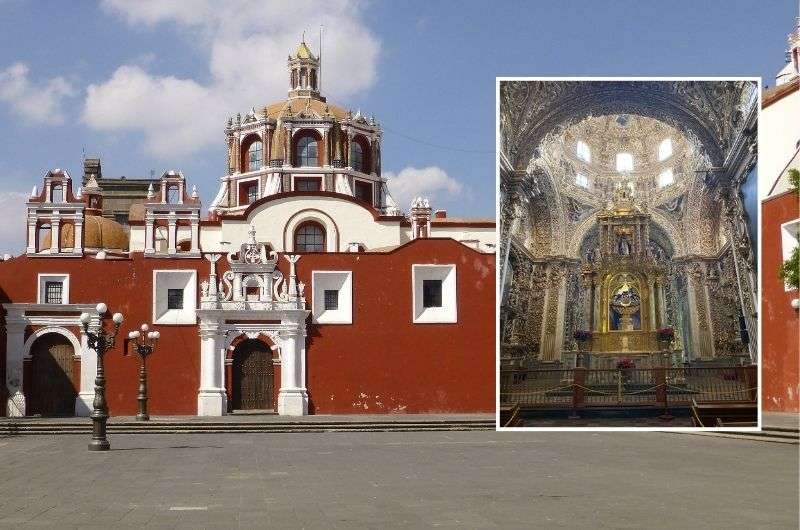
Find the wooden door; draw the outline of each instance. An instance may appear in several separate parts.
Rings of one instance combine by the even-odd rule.
[[[32,345],[32,365],[31,404],[29,414],[40,414],[44,416],[67,415],[74,415],[77,393],[72,381],[74,350],[72,344],[62,335],[52,333],[41,337]]]
[[[267,410],[274,409],[273,399],[274,373],[271,351],[262,343],[256,340],[247,340],[238,346],[234,352],[233,357],[233,410]]]

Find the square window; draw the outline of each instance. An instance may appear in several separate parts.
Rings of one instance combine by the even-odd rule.
[[[430,323],[458,323],[457,310],[456,266],[452,264],[412,264],[412,322],[417,324]]]
[[[168,289],[167,305],[167,309],[170,310],[174,309],[181,310],[183,309],[183,301],[184,293],[183,289],[172,289]]]
[[[423,307],[425,308],[442,307],[442,280],[423,280]]]
[[[62,304],[63,298],[63,283],[59,281],[46,281],[45,284],[45,304]]]
[[[355,181],[355,197],[360,200],[372,204],[373,202],[373,187],[371,183],[359,181]]]
[[[65,274],[38,274],[37,304],[69,304],[69,275]]]
[[[295,178],[295,191],[321,191],[321,179],[313,177],[305,177],[303,178]]]
[[[337,290],[326,289],[324,292],[324,306],[325,310],[338,310],[338,299],[339,291]]]

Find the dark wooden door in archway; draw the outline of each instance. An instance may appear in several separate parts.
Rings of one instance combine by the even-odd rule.
[[[232,409],[237,410],[267,410],[274,409],[273,399],[274,377],[272,354],[269,348],[262,342],[252,339],[243,342],[236,347],[233,354],[233,376]]]
[[[31,347],[32,365],[31,374],[32,378],[29,414],[40,414],[44,416],[63,415],[74,415],[77,393],[72,381],[74,350],[73,346],[64,336],[54,333],[49,333],[37,339]]]

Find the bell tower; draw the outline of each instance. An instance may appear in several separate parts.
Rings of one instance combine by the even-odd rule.
[[[290,82],[288,95],[290,99],[307,97],[323,101],[326,99],[319,94],[319,81],[320,59],[314,56],[303,39],[297,48],[294,55],[290,54],[288,59],[289,77]]]

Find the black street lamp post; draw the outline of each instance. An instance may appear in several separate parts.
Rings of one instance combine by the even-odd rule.
[[[136,419],[142,421],[149,421],[149,416],[147,409],[147,383],[146,360],[149,355],[153,353],[157,342],[160,337],[160,332],[156,331],[149,331],[148,324],[142,324],[140,331],[133,331],[128,334],[128,337],[133,343],[140,360],[139,374],[138,411]]]
[[[87,313],[82,313],[79,317],[86,335],[88,347],[96,352],[97,358],[97,370],[95,382],[95,395],[93,403],[93,410],[90,415],[93,423],[92,439],[87,448],[91,451],[106,451],[110,449],[110,445],[106,437],[106,425],[108,417],[108,409],[105,396],[105,379],[103,359],[105,353],[114,347],[119,328],[124,319],[122,313],[114,313],[112,319],[114,328],[112,332],[104,332],[103,323],[107,309],[106,303],[99,303],[96,308],[100,318],[100,324],[97,332],[89,332],[89,325],[92,317]]]

